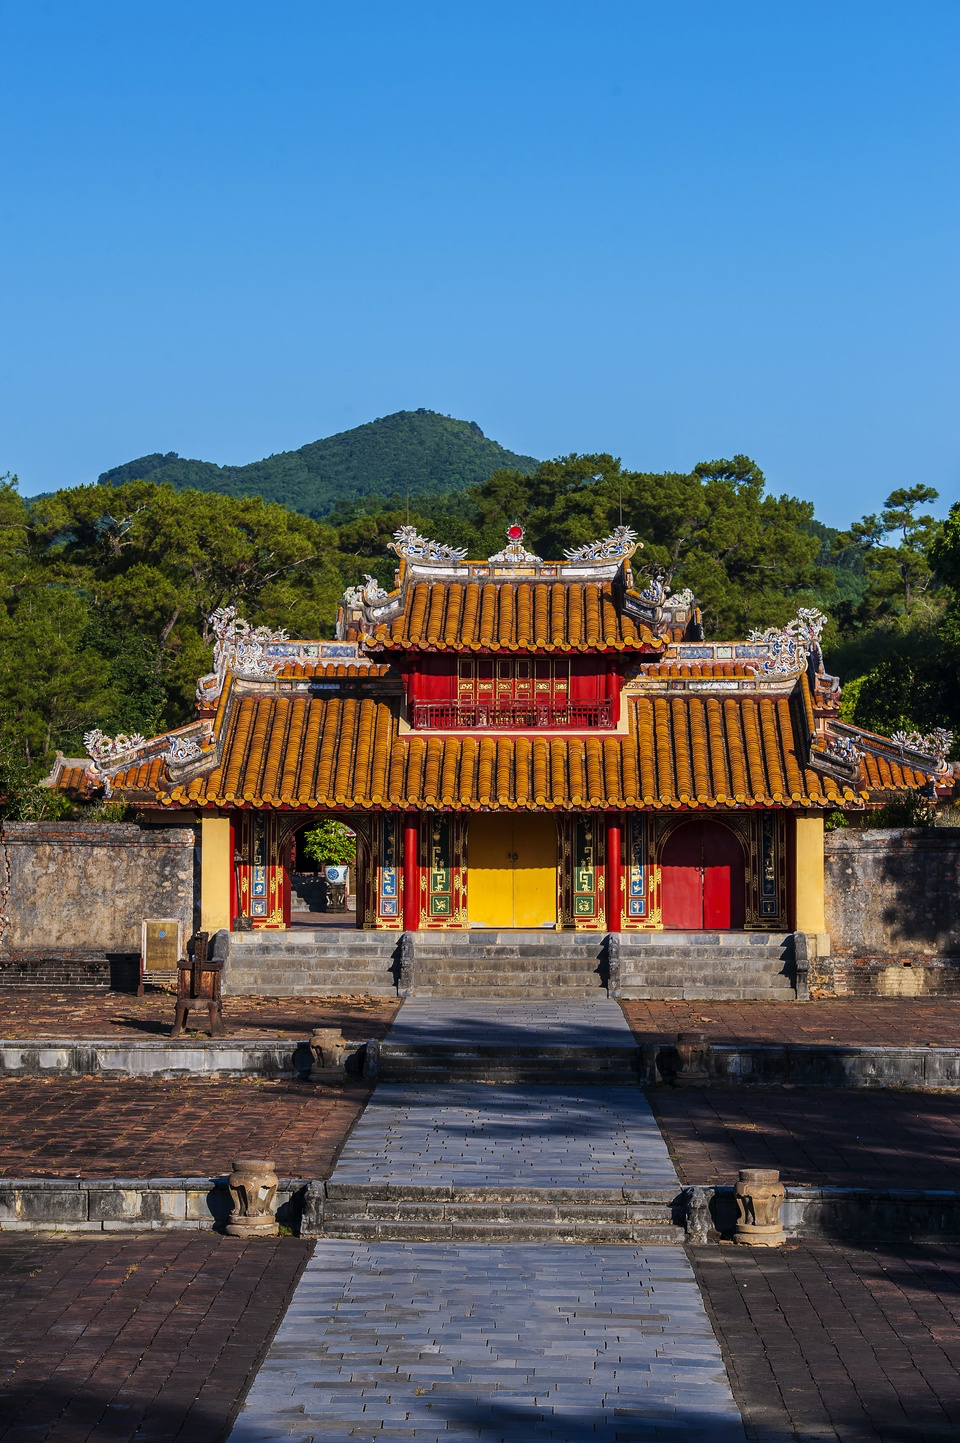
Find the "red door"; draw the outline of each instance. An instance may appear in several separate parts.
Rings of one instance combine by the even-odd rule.
[[[727,930],[743,928],[745,919],[745,875],[743,851],[738,839],[731,829],[715,821],[692,821],[679,826],[666,841],[661,857],[661,902],[664,928],[681,930]]]

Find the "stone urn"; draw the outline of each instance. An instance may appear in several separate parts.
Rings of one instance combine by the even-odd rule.
[[[733,1191],[737,1212],[734,1237],[734,1243],[757,1247],[775,1247],[783,1244],[785,1236],[780,1217],[780,1209],[785,1197],[785,1189],[780,1180],[779,1170],[774,1169],[741,1169]]]
[[[674,1085],[682,1087],[689,1086],[705,1086],[709,1080],[706,1052],[706,1035],[698,1032],[684,1032],[679,1034],[675,1045],[676,1067],[673,1078]]]
[[[312,1031],[309,1047],[313,1060],[310,1073],[310,1081],[318,1081],[345,1074],[345,1066],[348,1047],[340,1028],[319,1028]]]
[[[274,1213],[278,1181],[273,1161],[258,1159],[242,1159],[234,1161],[228,1183],[231,1200],[231,1217],[226,1229],[228,1235],[236,1237],[276,1237],[280,1231]]]

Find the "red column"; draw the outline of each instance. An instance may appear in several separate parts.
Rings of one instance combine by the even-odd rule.
[[[606,896],[607,932],[620,932],[622,928],[621,915],[622,911],[621,864],[621,819],[615,813],[607,816],[606,845]]]
[[[419,931],[420,919],[420,898],[418,853],[419,835],[419,813],[407,813],[404,818],[403,887],[403,926],[406,931]]]

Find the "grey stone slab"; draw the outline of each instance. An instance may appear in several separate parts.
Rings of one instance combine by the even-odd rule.
[[[619,1005],[603,996],[572,1000],[505,1001],[447,998],[411,998],[405,1002],[389,1033],[389,1043],[407,1047],[441,1044],[485,1044],[519,1050],[548,1047],[628,1047],[634,1040]]]
[[[330,1180],[331,1194],[344,1185],[421,1187],[570,1189],[678,1187],[678,1178],[643,1091],[630,1086],[594,1087],[452,1083],[437,1085],[381,1083],[345,1146]]]
[[[403,1436],[438,1443],[468,1437],[480,1443],[617,1443],[672,1437],[677,1442],[743,1443],[744,1433],[691,1269],[680,1249],[656,1248],[337,1242],[320,1241],[230,1436],[230,1443],[270,1443],[283,1439],[384,1439]]]

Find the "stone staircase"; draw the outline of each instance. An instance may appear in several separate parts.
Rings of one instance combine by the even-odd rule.
[[[684,1242],[684,1197],[680,1188],[497,1188],[445,1186],[405,1186],[401,1184],[339,1184],[333,1180],[312,1184],[305,1206],[309,1235],[367,1240],[488,1242],[499,1243],[526,1241],[579,1244],[602,1243],[639,1243],[652,1245]]]
[[[517,1083],[552,1084],[574,1077],[582,1084],[620,1084],[639,1081],[644,1055],[634,1042],[622,1047],[519,1047],[506,1044],[468,1042],[404,1044],[387,1041],[381,1043],[379,1058],[380,1076],[386,1082],[429,1082],[472,1081],[490,1083]]]
[[[476,999],[542,999],[564,997],[572,999],[594,996],[606,986],[604,938],[600,933],[557,933],[553,931],[496,931],[481,929],[458,933],[421,932],[412,936],[412,945],[402,973],[401,989],[405,996],[470,997]]]
[[[230,934],[224,978],[224,995],[248,993],[276,996],[355,994],[507,1001],[512,1000],[580,999],[607,995],[621,998],[715,1000],[792,1000],[796,995],[795,934],[650,932],[619,934],[484,930],[406,933],[346,928],[293,929]]]
[[[751,932],[665,932],[625,933],[619,937],[619,964],[612,965],[611,994],[624,998],[714,1000],[793,1000],[795,996],[795,934]]]
[[[375,996],[397,996],[397,986],[399,933],[373,930],[365,931],[347,927],[230,933],[222,985],[224,995],[256,994],[270,996],[321,996],[351,993]]]

